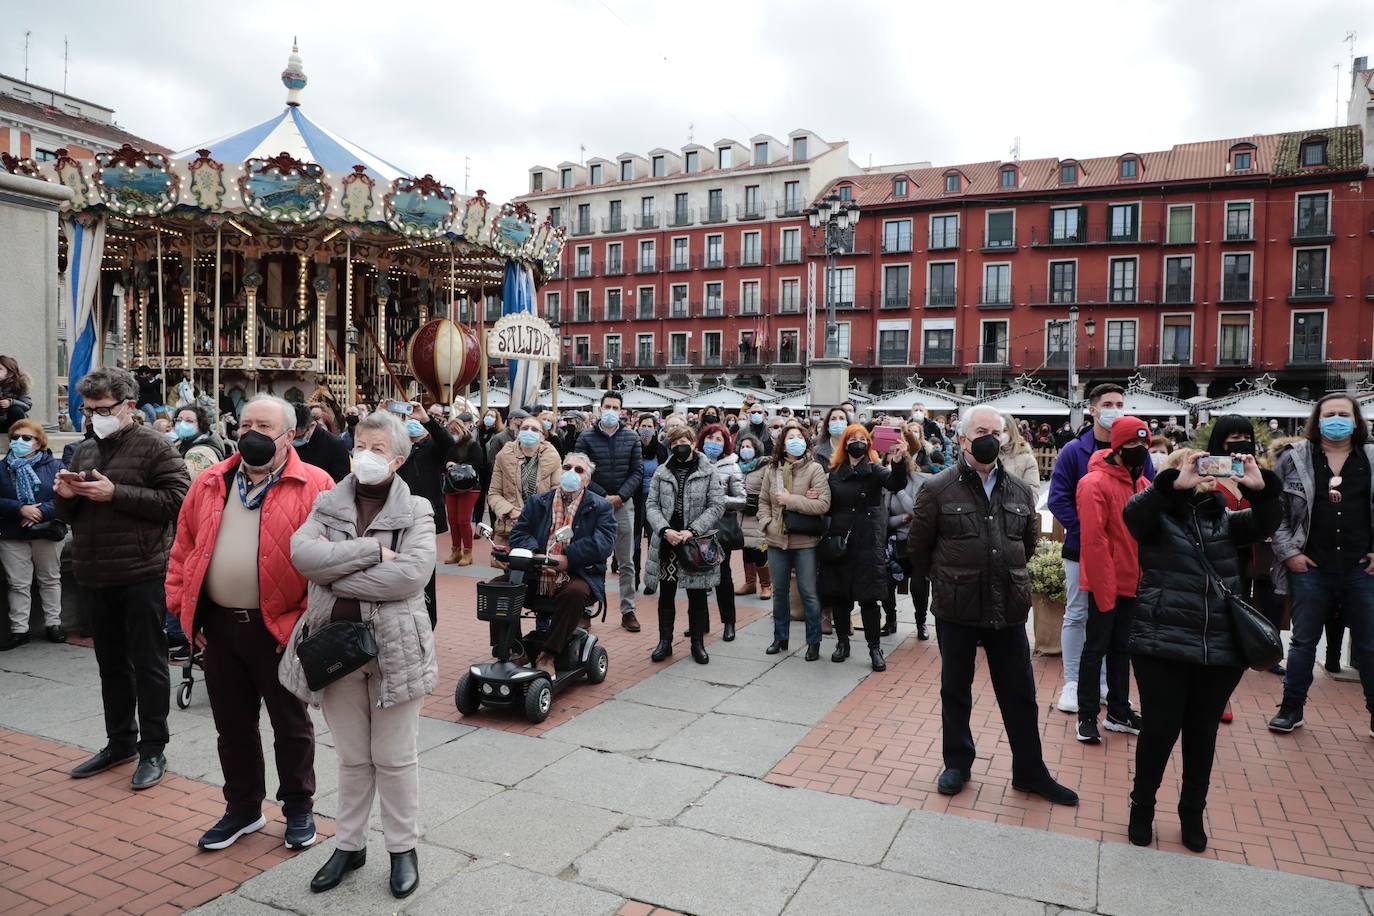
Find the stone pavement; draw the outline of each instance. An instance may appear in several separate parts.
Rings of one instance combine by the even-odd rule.
[[[970,807],[959,816],[839,791],[836,776],[820,787],[777,785],[787,760],[848,723],[877,736],[867,695],[934,703],[927,683],[932,667],[931,645],[910,640],[910,624],[887,643],[903,643],[886,675],[873,675],[857,657],[844,665],[803,662],[798,652],[766,657],[772,622],[765,617],[742,627],[738,641],[711,645],[712,664],[698,667],[682,652],[660,667],[641,663],[654,642],[651,598],[638,601],[647,631],[636,637],[605,625],[612,665],[634,673],[607,693],[572,704],[577,688],[550,727],[529,735],[512,719],[488,712],[460,723],[448,721],[452,694],[433,697],[421,726],[422,882],[415,896],[398,904],[385,891],[386,856],[376,831],[367,865],[330,894],[311,895],[306,884],[330,851],[329,842],[272,864],[256,846],[244,872],[225,875],[228,853],[194,853],[166,842],[138,867],[157,875],[157,853],[176,865],[144,905],[137,899],[118,903],[128,913],[196,902],[185,882],[204,871],[237,886],[193,911],[210,914],[318,913],[647,914],[656,909],[701,914],[832,914],[897,912],[1051,914],[1253,913],[1262,909],[1370,916],[1374,892],[1351,883],[1110,842],[1061,830],[1059,810],[1023,796],[1016,800],[1022,825],[1000,824],[978,809],[983,791],[971,786]],[[35,644],[0,656],[0,728],[22,733],[14,756],[0,743],[0,803],[14,803],[36,780],[55,787],[67,762],[103,742],[93,658],[87,649]],[[188,807],[178,833],[188,847],[216,810],[213,785],[220,775],[202,686],[190,710],[173,712],[169,767],[181,776],[169,790],[200,783],[203,803]],[[14,891],[14,882],[42,864],[12,828],[0,825],[0,912],[94,912]],[[485,632],[465,644],[447,631],[472,606],[454,602],[484,570],[444,571],[441,657],[447,683],[485,652]],[[163,790],[122,797],[113,778],[101,799],[139,813],[84,826],[119,836]],[[328,733],[321,731],[318,764],[320,814],[335,812],[335,763]],[[989,740],[978,782],[1006,769],[1005,749]],[[891,734],[917,734],[905,707],[892,707]],[[921,777],[939,762],[913,741],[903,753],[920,757]],[[760,603],[750,600],[749,617],[763,613]],[[45,756],[23,751],[39,743]],[[1315,780],[1330,775],[1313,764]]]

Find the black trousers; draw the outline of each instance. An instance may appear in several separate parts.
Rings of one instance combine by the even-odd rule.
[[[1135,597],[1117,596],[1115,607],[1110,611],[1101,611],[1089,592],[1085,642],[1081,654],[1080,671],[1099,671],[1106,658],[1107,702],[1109,715],[1118,720],[1126,719],[1131,713],[1129,698],[1130,676],[1130,657],[1128,653],[1128,644],[1135,603]],[[1095,718],[1101,698],[1098,678],[1079,678],[1078,685],[1079,716],[1085,718]]]
[[[129,584],[102,588],[80,588],[79,593],[86,618],[90,621],[99,673],[108,744],[120,757],[134,750],[145,757],[162,753],[169,739],[168,725],[170,677],[167,655],[168,647],[164,624],[166,609],[165,582],[161,579],[151,579]]]
[[[675,601],[678,589],[678,581],[660,581],[658,587],[658,601],[659,635],[661,640],[673,640],[676,611]],[[708,590],[704,589],[686,588],[688,599],[688,628],[693,638],[702,638],[709,629]]]
[[[424,598],[426,607],[431,624],[431,630],[437,628],[437,597],[436,582],[437,570],[432,572],[428,582],[425,587],[424,592]]]
[[[744,548],[742,552],[743,556],[743,563],[747,566],[766,569],[768,567],[767,548]]]
[[[716,594],[719,614],[722,625],[733,625],[736,621],[736,602],[731,567],[733,551],[725,548],[722,552],[722,561],[720,567],[720,580],[715,590]],[[706,628],[703,632],[709,632],[709,615]]]
[[[1182,735],[1182,783],[1179,799],[1179,810],[1200,811],[1205,807],[1221,714],[1244,673],[1243,668],[1208,666],[1171,661],[1137,654],[1132,658],[1139,693],[1143,726],[1136,743],[1135,781],[1131,799],[1137,805],[1152,806],[1174,746]]]
[[[912,567],[906,551],[906,541],[901,539],[898,543],[898,553],[895,559],[903,572],[906,590],[899,593],[910,593],[916,608],[916,618],[922,622],[925,618],[925,610],[924,603],[917,602],[919,598],[912,577]],[[887,579],[886,593],[882,603],[884,613],[890,617],[895,617],[896,609],[896,599],[899,592],[899,584],[890,574]],[[928,580],[924,580],[927,584],[928,591]]]
[[[642,582],[644,567],[642,563],[642,553],[646,539],[650,534],[648,521],[646,515],[646,498],[642,487],[634,496],[635,521],[634,562],[636,588]]]
[[[868,647],[876,647],[880,645],[881,629],[881,616],[878,601],[864,601],[859,603],[862,626]],[[837,638],[847,641],[852,634],[852,610],[854,602],[835,599],[830,602],[832,609],[834,627]]]
[[[205,635],[204,672],[212,712],[218,735],[218,749],[224,781],[223,792],[228,813],[257,817],[266,795],[264,754],[259,729],[259,711],[264,704],[273,728],[274,753],[279,782],[278,796],[286,816],[307,813],[313,810],[315,740],[313,725],[305,703],[281,685],[278,675],[281,647],[266,628],[258,612],[220,608],[206,603],[199,623]]]
[[[576,629],[582,622],[585,610],[596,602],[588,584],[581,578],[571,577],[553,596],[550,627],[542,634],[544,651],[555,657],[561,653]]]
[[[993,687],[1013,755],[1012,778],[1015,783],[1024,784],[1047,776],[1038,728],[1038,708],[1029,648],[1024,627],[1016,626],[1000,629],[982,628],[949,622],[936,618],[936,634],[942,662],[941,689],[944,767],[969,772],[976,757],[976,748],[970,726],[972,703],[971,691],[978,645],[983,645]]]

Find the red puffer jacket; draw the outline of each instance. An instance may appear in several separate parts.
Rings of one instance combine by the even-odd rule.
[[[1076,493],[1080,527],[1080,588],[1090,592],[1099,611],[1114,610],[1118,596],[1136,596],[1140,575],[1137,542],[1127,529],[1123,516],[1124,507],[1133,495],[1149,486],[1150,482],[1143,473],[1133,481],[1129,469],[1105,460],[1111,451],[1103,448],[1091,456],[1087,473],[1079,480]]]
[[[307,583],[291,562],[291,537],[307,518],[318,494],[334,486],[329,473],[302,461],[292,449],[281,479],[268,491],[260,511],[259,549],[262,555],[258,566],[261,611],[265,625],[281,645],[285,646],[299,616],[305,611]],[[206,573],[215,546],[228,491],[225,476],[242,461],[237,453],[224,461],[212,466],[195,479],[181,509],[167,573],[167,607],[177,614],[187,635],[194,635],[196,614]]]

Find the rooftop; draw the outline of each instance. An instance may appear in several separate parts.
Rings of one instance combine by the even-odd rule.
[[[72,114],[44,102],[26,100],[10,94],[0,93],[0,112],[5,112],[50,125],[55,130],[82,134],[104,140],[110,148],[118,148],[125,143],[148,152],[169,153],[169,149],[142,137],[133,134],[112,123]],[[57,98],[68,98],[105,111],[112,111],[100,105],[57,94]],[[34,85],[9,77],[3,77],[7,80],[27,86]],[[33,87],[46,93],[51,91],[41,87]]]

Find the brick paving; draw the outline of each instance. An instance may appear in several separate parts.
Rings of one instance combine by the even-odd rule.
[[[155,788],[136,793],[128,789],[132,763],[84,780],[71,780],[66,771],[89,755],[89,751],[26,734],[0,729],[0,912],[10,916],[37,914],[176,914],[228,892],[250,878],[295,855],[283,846],[284,822],[274,805],[264,805],[268,826],[220,852],[203,852],[194,845],[206,826],[224,812],[220,788],[170,774]],[[317,816],[317,828],[322,840],[333,834],[333,821]]]
[[[952,799],[934,791],[942,767],[938,651],[935,641],[919,642],[912,637],[888,656],[888,673],[865,679],[766,777],[770,782],[1125,844],[1129,794],[1134,768],[1134,737],[1104,731],[1104,745],[1086,747],[1074,739],[1076,717],[1053,709],[1063,671],[1059,657],[1034,659],[1045,757],[1051,772],[1081,795],[1077,809],[1056,807],[1010,788],[1011,755],[983,660],[975,681],[972,726],[979,753],[969,785]],[[1319,670],[1312,688],[1303,728],[1290,735],[1276,735],[1265,728],[1281,692],[1280,677],[1248,671],[1233,698],[1234,723],[1221,725],[1208,809],[1209,857],[1363,885],[1374,885],[1374,745],[1359,683],[1337,682]],[[1175,811],[1180,774],[1177,748],[1158,798],[1157,848],[1183,853]]]

